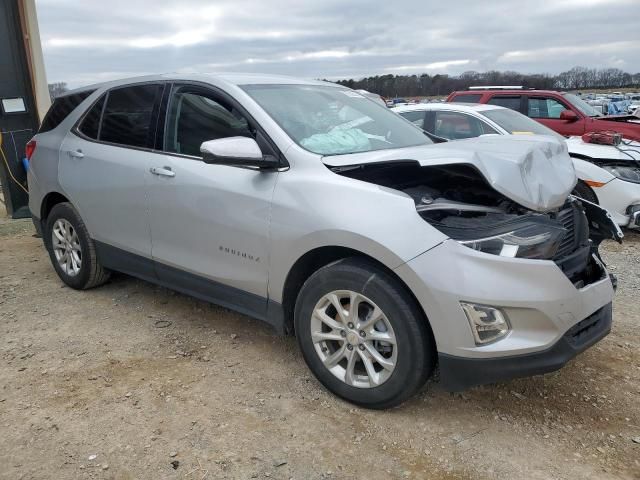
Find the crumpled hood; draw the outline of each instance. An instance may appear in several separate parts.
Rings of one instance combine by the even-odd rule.
[[[573,164],[564,141],[547,136],[522,135],[497,136],[492,135],[465,140],[414,147],[323,157],[323,161],[328,167],[347,166],[362,164],[412,160],[419,162],[421,166],[431,166],[455,164],[469,164],[475,166],[495,190],[521,205],[532,210],[542,212],[562,206],[573,189],[577,181]]]

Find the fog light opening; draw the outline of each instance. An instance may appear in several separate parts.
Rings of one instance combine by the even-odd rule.
[[[485,345],[499,340],[505,337],[510,331],[510,326],[506,315],[500,309],[484,305],[465,302],[459,302],[469,322],[476,345]]]

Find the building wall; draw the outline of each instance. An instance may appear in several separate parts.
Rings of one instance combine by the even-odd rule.
[[[13,178],[26,187],[26,173],[22,160],[25,155],[25,145],[35,133],[43,116],[50,103],[41,50],[34,0],[0,0],[0,102],[4,99],[22,98],[27,110],[23,112],[8,113],[0,103],[0,130],[2,134],[2,149],[6,158],[0,157],[0,181],[2,185],[5,203],[8,211],[14,218],[28,216],[28,196]]]
[[[41,123],[51,104],[46,75],[39,31],[35,0],[18,0],[20,17],[28,64],[32,87],[39,119],[39,123]]]

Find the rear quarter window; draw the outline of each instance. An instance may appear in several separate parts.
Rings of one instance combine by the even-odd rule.
[[[106,95],[103,95],[87,112],[79,125],[78,130],[86,136],[92,139],[98,139],[101,116],[105,101]]]
[[[521,105],[521,96],[518,95],[514,96],[494,96],[489,99],[488,104],[496,105],[511,109],[511,110],[520,111]]]
[[[457,95],[452,98],[451,102],[466,103],[479,103],[481,99],[482,95],[483,94],[459,94],[461,95]]]
[[[46,115],[38,132],[39,133],[43,133],[54,129],[71,114],[72,111],[90,95],[95,91],[91,90],[56,98]]]

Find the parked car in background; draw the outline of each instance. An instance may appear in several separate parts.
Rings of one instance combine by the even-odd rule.
[[[579,180],[573,194],[599,204],[609,211],[618,225],[630,228],[640,227],[640,143],[630,141],[618,146],[587,143],[580,137],[569,137],[566,141]],[[534,134],[539,135],[560,136],[552,130],[513,110],[493,105],[454,103],[424,104],[396,107],[392,109],[431,135],[449,140],[458,140],[491,134],[506,135]]]
[[[576,179],[564,142],[552,137],[494,136],[435,146],[423,131],[357,92],[334,84],[265,75],[179,75],[175,74],[116,81],[77,90],[57,99],[30,145],[29,204],[57,275],[70,287],[84,290],[104,283],[113,269],[261,318],[283,333],[295,334],[305,361],[323,386],[347,400],[371,408],[388,408],[410,397],[428,380],[438,362],[442,385],[451,390],[554,370],[607,335],[611,327],[614,283],[596,252],[603,237],[621,238],[621,232],[600,207],[569,196]]]
[[[640,141],[640,118],[633,115],[615,115],[603,116],[600,112],[573,93],[517,88],[510,87],[505,89],[497,87],[486,88],[472,86],[470,90],[453,92],[447,97],[447,102],[481,103],[502,106],[519,112],[537,121],[564,136],[580,136],[586,133],[606,130],[618,132],[624,137],[636,141]]]

